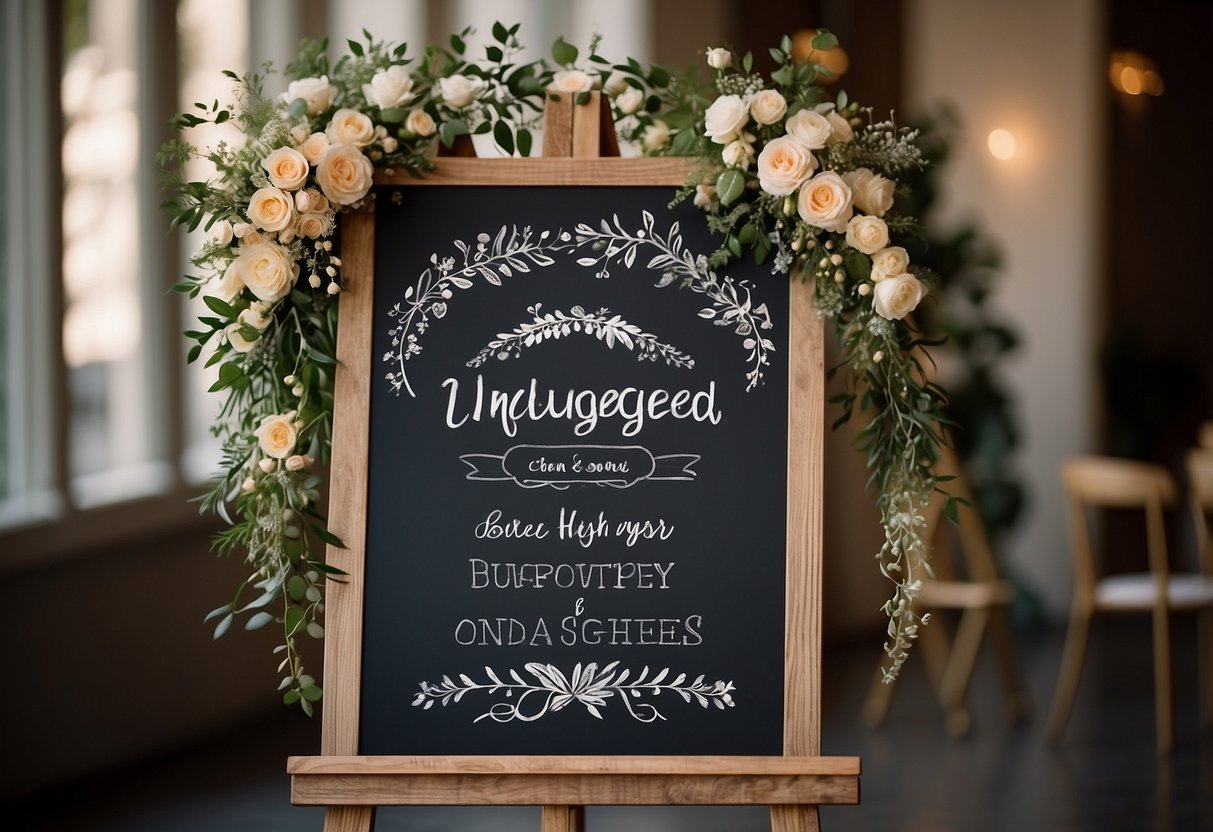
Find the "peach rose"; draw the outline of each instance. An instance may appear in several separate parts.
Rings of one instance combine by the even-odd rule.
[[[287,228],[294,219],[293,200],[277,187],[268,187],[257,190],[250,199],[247,215],[251,222],[259,228],[268,232],[276,232]]]
[[[880,218],[867,215],[858,215],[851,218],[847,225],[846,236],[847,244],[860,251],[870,255],[886,247],[889,241],[889,234],[887,224]]]
[[[299,149],[309,164],[313,165],[317,164],[330,144],[328,137],[324,132],[316,132],[308,136],[301,144]]]
[[[881,218],[893,205],[895,183],[867,168],[859,168],[843,174],[843,178],[852,189],[854,205],[864,212]]]
[[[289,147],[280,147],[269,154],[262,162],[262,166],[266,171],[272,185],[285,191],[295,191],[303,186],[307,178],[309,170],[309,161],[301,152]]]
[[[871,281],[880,282],[888,277],[898,275],[906,272],[909,265],[909,258],[906,249],[900,246],[890,246],[875,252],[872,256],[872,262]]]
[[[853,214],[851,190],[838,174],[832,171],[825,171],[811,178],[800,190],[797,205],[798,214],[806,223],[828,231],[839,233],[845,231],[848,222]]]
[[[294,413],[287,414],[277,414],[264,417],[254,433],[257,439],[261,450],[268,457],[276,459],[284,459],[292,455],[298,436]]]
[[[897,275],[888,277],[875,284],[872,303],[875,312],[888,320],[900,320],[915,309],[925,295],[925,287],[917,278],[907,272]]]
[[[371,187],[374,169],[370,160],[353,144],[332,144],[318,164],[316,172],[316,180],[322,191],[329,201],[337,205],[349,205],[357,202],[365,196]]]
[[[774,139],[766,144],[758,157],[757,172],[761,188],[767,193],[778,196],[785,196],[791,194],[802,184],[811,177],[817,166],[817,162],[814,156],[806,147],[791,137],[785,136]]]
[[[357,110],[346,108],[341,108],[334,114],[325,132],[332,144],[350,144],[361,148],[370,144],[375,140],[375,131],[374,126],[370,118]]]
[[[760,91],[755,95],[750,104],[750,113],[756,122],[761,125],[769,125],[774,124],[781,120],[787,111],[787,102],[783,95],[776,90],[766,89]]]
[[[288,294],[298,276],[298,266],[291,259],[286,249],[277,244],[269,242],[259,242],[242,246],[237,257],[229,267],[233,280],[238,280],[241,285],[247,288],[259,299],[268,303],[275,302]]]

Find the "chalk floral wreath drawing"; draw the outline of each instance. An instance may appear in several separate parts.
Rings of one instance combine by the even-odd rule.
[[[571,675],[567,676],[555,665],[534,662],[524,664],[524,670],[536,679],[529,683],[514,668],[508,671],[510,681],[505,681],[489,667],[484,668],[488,682],[478,683],[465,674],[458,674],[458,682],[445,675],[439,683],[422,682],[411,704],[429,710],[436,702],[445,707],[472,693],[502,694],[501,698],[473,722],[489,719],[501,723],[515,721],[531,722],[558,711],[575,702],[582,705],[594,718],[602,719],[601,709],[616,697],[632,718],[645,724],[667,719],[653,703],[640,701],[646,695],[657,697],[663,692],[677,694],[687,705],[695,701],[702,708],[716,707],[721,710],[735,706],[732,681],[706,682],[703,674],[690,682],[686,673],[680,673],[667,681],[671,671],[666,667],[649,677],[650,670],[646,665],[634,679],[628,669],[618,670],[619,662],[613,661],[599,669],[596,663],[576,664]]]
[[[413,285],[406,288],[403,300],[393,305],[388,314],[395,324],[388,331],[392,348],[382,358],[393,367],[385,376],[396,394],[402,389],[415,396],[408,379],[406,364],[422,352],[421,337],[436,319],[445,318],[455,290],[471,289],[477,276],[498,287],[504,279],[530,272],[532,267],[548,267],[557,262],[557,257],[587,251],[594,252],[575,259],[578,266],[594,268],[599,279],[608,279],[615,261],[631,269],[641,249],[649,246],[656,251],[647,262],[647,268],[662,272],[657,288],[677,285],[706,296],[712,303],[699,311],[699,317],[722,327],[732,327],[748,354],[747,391],[759,386],[775,344],[761,332],[774,328],[766,304],[753,305],[752,282],[719,275],[706,256],[695,254],[686,249],[676,221],[664,235],[658,232],[653,213],[643,210],[640,228],[628,232],[617,215],[601,220],[599,229],[584,223],[577,224],[574,235],[561,230],[545,230],[536,235],[531,226],[504,225],[494,236],[481,231],[474,244],[454,240],[460,258],[431,254],[430,263]],[[621,328],[594,325],[591,333],[605,338],[612,348]],[[505,332],[497,338],[507,344],[516,342]],[[547,338],[562,328],[543,331]],[[509,357],[509,349],[499,352],[497,357]],[[668,361],[674,353],[661,353]]]
[[[323,544],[341,546],[317,510],[321,481],[316,469],[330,451],[340,257],[332,242],[338,214],[368,201],[376,169],[424,175],[442,163],[433,150],[484,135],[504,155],[529,155],[546,95],[569,96],[580,106],[598,89],[609,99],[621,143],[645,154],[690,157],[688,182],[674,200],[692,199],[722,243],[706,258],[685,252],[676,226],[659,235],[647,214],[638,228],[578,225],[571,233],[509,228],[460,248],[460,257],[436,257],[394,312],[397,343],[387,357],[393,387],[409,389],[403,366],[420,351],[419,336],[445,315],[451,296],[477,278],[490,282],[546,264],[557,245],[583,253],[580,262],[605,278],[617,262],[629,267],[644,250],[663,287],[677,282],[710,300],[699,315],[738,334],[749,353],[748,387],[759,385],[773,344],[764,334],[772,325],[764,306],[751,306],[751,284],[717,276],[731,259],[749,255],[778,273],[812,281],[818,314],[831,320],[840,339],[845,382],[839,424],[857,412],[867,420],[859,435],[886,535],[876,563],[895,586],[889,603],[888,678],[895,677],[922,620],[912,605],[927,567],[922,510],[939,484],[931,472],[940,445],[943,393],[924,373],[927,343],[908,318],[933,284],[933,277],[910,263],[918,223],[894,208],[899,175],[924,163],[913,133],[838,94],[828,98],[820,81],[829,71],[815,59],[836,40],[820,30],[808,55],[794,57],[788,37],[769,51],[777,68],[767,76],[752,71],[752,59],[721,47],[705,50],[712,81],[704,85],[695,66],[680,74],[631,59],[611,63],[592,41],[587,54],[558,38],[549,61],[519,62],[518,26],[494,25],[481,61],[468,56],[468,29],[412,59],[405,45],[348,41],[348,53],[331,62],[327,40],[304,41],[281,96],[266,95],[263,74],[235,75],[234,105],[201,102],[175,120],[180,129],[232,122],[244,139],[198,150],[183,136],[161,150],[174,225],[209,233],[191,260],[196,269],[175,287],[204,302],[186,359],[218,368],[212,391],[224,397],[212,430],[222,443],[221,471],[200,505],[231,524],[215,541],[218,552],[243,551],[251,572],[229,600],[210,614],[218,638],[241,616],[247,629],[279,624],[283,699],[310,713],[323,692],[303,667],[299,639],[323,637],[324,587],[334,570],[323,562]],[[544,667],[549,710],[575,700],[596,708],[624,686],[583,670],[575,683]],[[188,178],[185,166],[201,158],[214,169],[209,178]]]
[[[482,366],[491,359],[506,360],[512,357],[520,357],[523,350],[551,340],[567,339],[575,333],[598,339],[610,349],[617,343],[629,351],[634,351],[639,361],[664,361],[668,366],[689,369],[694,367],[694,359],[672,346],[659,341],[655,335],[646,332],[604,307],[590,314],[582,306],[572,306],[567,314],[561,310],[544,313],[540,302],[526,308],[533,320],[518,325],[509,332],[500,333],[468,362],[467,366],[473,368]]]

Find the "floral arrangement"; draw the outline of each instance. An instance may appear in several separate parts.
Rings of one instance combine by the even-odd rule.
[[[503,155],[529,155],[547,92],[571,93],[580,105],[598,88],[610,101],[620,139],[645,154],[697,157],[692,176],[674,200],[692,198],[722,242],[709,266],[749,254],[776,272],[813,280],[818,313],[833,321],[842,345],[846,389],[833,399],[843,407],[839,425],[857,412],[868,420],[860,435],[887,538],[876,560],[896,586],[889,602],[888,678],[895,677],[922,620],[911,604],[927,566],[922,510],[938,483],[930,471],[940,440],[942,391],[930,382],[921,364],[927,345],[908,320],[932,284],[895,241],[917,232],[915,221],[894,211],[898,175],[924,163],[912,133],[839,96],[827,101],[818,82],[827,69],[811,61],[794,63],[788,38],[770,52],[778,68],[767,79],[752,71],[752,59],[718,47],[705,52],[714,84],[701,86],[695,66],[680,74],[631,60],[612,64],[591,44],[586,56],[560,38],[552,48],[553,62],[517,63],[519,26],[495,25],[483,61],[467,58],[468,29],[450,38],[448,48],[429,47],[415,64],[403,45],[349,41],[349,53],[330,64],[327,41],[304,41],[281,96],[267,97],[261,75],[236,76],[236,105],[202,104],[175,120],[178,128],[233,121],[247,140],[199,151],[183,139],[165,144],[160,157],[172,196],[165,204],[177,225],[209,234],[191,260],[197,271],[174,288],[204,301],[187,359],[219,367],[212,391],[225,396],[213,431],[223,444],[222,470],[201,503],[230,524],[215,540],[218,552],[243,551],[251,572],[229,601],[211,612],[217,639],[241,616],[246,630],[279,624],[283,700],[310,713],[323,692],[303,666],[301,638],[323,638],[324,582],[341,576],[322,560],[323,544],[341,545],[316,508],[331,435],[337,299],[342,288],[341,261],[333,240],[338,213],[368,200],[376,168],[405,170],[420,176],[435,167],[435,144],[451,147],[467,136],[488,134]],[[644,354],[689,362],[607,312],[569,311],[622,329]],[[210,181],[188,181],[183,167],[200,155],[217,171]],[[832,48],[834,36],[822,30],[813,41],[814,50]]]

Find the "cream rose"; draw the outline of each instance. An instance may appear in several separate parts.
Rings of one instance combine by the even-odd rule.
[[[317,164],[328,148],[330,144],[328,137],[324,132],[316,132],[308,136],[300,145],[299,150],[311,166]]]
[[[438,80],[437,85],[439,93],[447,106],[457,109],[461,109],[471,104],[487,87],[485,80],[481,78],[459,74],[455,74]]]
[[[236,320],[239,324],[251,326],[260,332],[269,326],[271,319],[268,314],[270,310],[269,305],[261,301],[254,301],[250,306],[239,313]]]
[[[705,135],[710,137],[716,144],[727,144],[740,136],[750,117],[749,107],[744,99],[736,95],[722,95],[715,100],[705,113]]]
[[[827,118],[819,113],[809,110],[801,110],[791,117],[786,124],[786,133],[812,151],[825,147],[829,139],[831,132],[830,124]]]
[[[236,267],[236,261],[232,261],[222,275],[214,276],[207,284],[204,290],[205,294],[222,300],[230,304],[239,296],[244,287],[239,271]]]
[[[337,205],[350,205],[362,199],[370,189],[374,170],[371,162],[356,146],[349,144],[333,144],[326,152],[316,168],[316,180],[322,191],[329,201]]]
[[[759,92],[755,95],[750,104],[750,113],[756,122],[761,125],[769,125],[777,123],[787,112],[787,102],[783,95],[775,90],[766,89]]]
[[[925,287],[917,278],[907,272],[884,279],[875,284],[872,300],[873,311],[889,320],[899,320],[915,310],[925,295]]]
[[[866,254],[870,255],[886,247],[889,241],[889,234],[887,224],[880,218],[867,215],[858,215],[851,218],[847,225],[846,240],[848,245]]]
[[[829,170],[818,174],[810,179],[800,190],[797,205],[798,214],[807,223],[825,230],[840,233],[844,231],[853,213],[850,189],[837,173]]]
[[[721,70],[728,68],[732,62],[732,54],[730,50],[718,47],[707,50],[707,62],[712,69]]]
[[[234,237],[234,232],[232,224],[224,219],[213,224],[209,231],[209,240],[213,243],[222,246],[229,246]]]
[[[309,161],[300,151],[289,147],[280,147],[269,154],[262,162],[262,166],[266,171],[272,185],[286,191],[295,191],[302,187],[307,178],[309,170]]]
[[[906,272],[909,265],[909,258],[906,249],[900,246],[891,246],[882,249],[872,254],[872,262],[871,281],[880,282],[888,277],[898,275]]]
[[[414,135],[423,137],[427,137],[434,134],[436,130],[436,125],[432,117],[423,109],[417,108],[410,111],[405,121],[405,130]]]
[[[291,456],[296,444],[298,436],[294,413],[287,414],[277,414],[264,417],[254,433],[258,441],[261,451],[268,457],[281,460]]]
[[[772,140],[766,144],[758,157],[757,172],[761,188],[767,193],[778,196],[785,196],[790,194],[811,177],[817,166],[817,161],[811,152],[801,143],[790,137],[784,136]]]
[[[326,130],[326,134],[332,144],[349,144],[361,147],[367,146],[373,142],[375,137],[375,128],[370,118],[364,114],[356,110],[348,108],[338,110],[333,116]]]
[[[399,108],[411,103],[416,95],[412,92],[413,81],[408,72],[403,66],[392,66],[375,73],[370,82],[362,86],[362,92],[368,103],[383,109]]]
[[[642,107],[645,101],[644,93],[641,90],[630,86],[615,99],[615,104],[624,115],[631,115],[639,111]]]
[[[239,353],[246,353],[252,350],[258,342],[259,338],[251,340],[245,338],[241,331],[243,324],[236,322],[227,326],[224,331],[228,342],[231,346],[233,350]]]
[[[325,236],[333,230],[334,224],[332,215],[328,213],[306,213],[299,217],[298,226],[299,234],[304,237],[315,239]]]
[[[289,226],[294,218],[293,199],[275,186],[258,189],[252,196],[246,213],[251,222],[260,229],[269,232],[281,231]]]
[[[549,92],[560,93],[576,93],[587,92],[593,89],[594,81],[590,75],[580,70],[562,70],[555,73],[547,88]]]
[[[627,81],[627,76],[617,70],[613,70],[607,78],[603,85],[603,91],[612,98],[624,92],[630,86]]]
[[[842,175],[844,179],[852,189],[854,205],[866,214],[882,217],[893,205],[895,183],[867,168],[859,168]]]
[[[738,139],[724,146],[722,153],[722,159],[727,166],[747,169],[754,160],[754,150],[753,145],[743,139]]]
[[[651,124],[645,127],[641,141],[643,149],[649,153],[654,153],[666,147],[670,140],[670,128],[664,121],[656,120]]]
[[[308,115],[315,116],[328,109],[337,93],[337,88],[329,82],[327,75],[318,77],[300,79],[290,82],[286,90],[279,99],[289,105],[298,99],[303,99],[306,104],[306,111]]]
[[[831,130],[828,144],[844,143],[853,140],[853,129],[848,120],[838,113],[834,104],[827,103],[816,106],[815,110],[819,113],[824,115],[828,122]]]
[[[314,188],[310,188],[297,192],[294,199],[296,209],[299,214],[325,212],[327,211],[329,206],[328,201],[321,193],[320,191]]]
[[[298,274],[298,267],[291,259],[286,249],[272,242],[260,242],[242,246],[238,255],[229,268],[241,285],[247,288],[259,299],[268,303],[273,303],[285,296],[293,286]]]

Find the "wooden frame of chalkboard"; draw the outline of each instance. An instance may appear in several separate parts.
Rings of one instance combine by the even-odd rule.
[[[370,386],[379,376],[372,353],[375,214],[366,209],[344,217],[341,232],[346,290],[341,299],[329,514],[329,528],[345,542],[346,548],[328,547],[328,562],[349,576],[328,590],[321,757],[292,757],[288,765],[295,805],[327,805],[325,830],[370,830],[376,805],[524,804],[542,806],[543,832],[579,828],[585,804],[770,804],[772,829],[784,831],[818,829],[818,804],[857,804],[860,762],[857,757],[820,757],[821,507],[824,399],[822,326],[811,308],[811,285],[795,278],[789,282],[786,556],[782,756],[360,756],[359,751],[368,490]],[[681,186],[686,179],[686,163],[677,159],[564,158],[495,160],[448,158],[422,180],[399,174],[382,176],[378,184],[424,188],[474,186]]]

